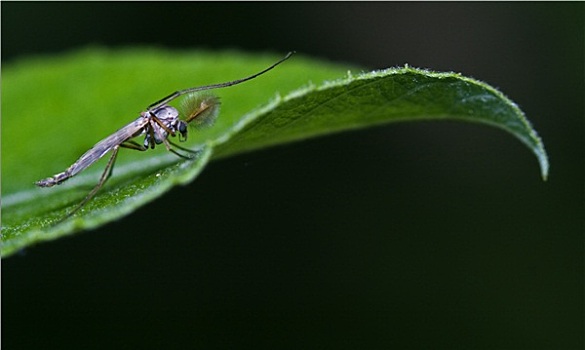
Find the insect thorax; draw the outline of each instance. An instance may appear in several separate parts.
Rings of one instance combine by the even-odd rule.
[[[167,105],[162,106],[150,111],[143,112],[143,117],[151,119],[145,128],[146,137],[145,135],[144,147],[154,146],[150,140],[153,135],[155,144],[159,144],[170,135],[175,136],[178,131],[182,139],[186,138],[186,127],[183,122],[179,119],[179,113],[177,109]]]

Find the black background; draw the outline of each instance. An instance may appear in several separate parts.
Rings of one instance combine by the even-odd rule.
[[[125,218],[95,230],[28,249],[2,261],[2,341],[5,349],[130,348],[348,348],[583,349],[583,188],[584,3],[32,3],[2,3],[2,64],[6,65],[22,56],[59,53],[93,44],[115,47],[145,45],[173,48],[237,49],[283,53],[293,49],[305,55],[377,69],[406,64],[443,71],[452,70],[489,82],[519,104],[543,139],[551,160],[550,180],[542,183],[535,157],[519,141],[494,128],[449,122],[401,124],[327,137],[252,153],[212,163],[194,183],[180,187]]]

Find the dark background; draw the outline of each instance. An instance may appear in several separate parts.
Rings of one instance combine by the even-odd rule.
[[[51,3],[2,3],[2,62],[4,66],[23,56],[60,53],[91,44],[118,47],[140,44],[174,48],[236,49],[282,53],[292,49],[319,58],[376,69],[405,64],[442,71],[453,70],[490,83],[519,104],[543,139],[552,163],[549,181],[541,181],[536,159],[521,143],[497,128],[448,122],[401,124],[326,137],[213,162],[193,184],[175,189],[126,218],[95,230],[29,249],[2,261],[2,342],[5,349],[130,348],[306,348],[583,349],[583,187],[584,3]]]

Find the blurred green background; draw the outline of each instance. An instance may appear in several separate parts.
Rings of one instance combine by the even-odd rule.
[[[127,217],[96,230],[35,247],[2,261],[2,343],[6,349],[129,348],[299,348],[583,349],[583,229],[584,3],[50,3],[1,2],[3,68],[22,57],[58,54],[89,45],[112,47],[143,45],[170,48],[240,49],[245,51],[283,53],[290,50],[335,62],[355,64],[374,69],[403,65],[464,73],[499,88],[522,108],[544,141],[551,160],[550,181],[542,183],[536,159],[519,141],[497,129],[453,122],[401,124],[327,137],[216,161],[191,185],[178,188]]]

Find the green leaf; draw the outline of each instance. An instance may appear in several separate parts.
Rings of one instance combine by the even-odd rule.
[[[2,137],[2,253],[5,257],[26,246],[99,226],[125,215],[166,192],[174,185],[191,183],[209,160],[319,135],[391,122],[448,119],[488,124],[506,130],[526,144],[538,158],[543,178],[548,174],[548,161],[542,143],[518,107],[499,92],[484,83],[452,73],[439,73],[405,67],[360,74],[358,69],[309,59],[298,54],[269,73],[244,84],[214,91],[221,97],[222,109],[215,126],[203,131],[191,130],[190,139],[184,146],[201,150],[195,160],[181,160],[161,147],[144,153],[121,149],[112,177],[96,197],[70,219],[58,223],[95,185],[104,168],[108,156],[64,184],[51,188],[35,188],[34,182],[64,170],[95,143],[136,118],[145,107],[175,90],[238,79],[261,70],[281,57],[273,55],[249,55],[236,52],[213,53],[200,51],[178,52],[142,49],[112,51],[93,48],[56,57],[40,57],[5,65],[3,72],[2,107],[3,120]]]

